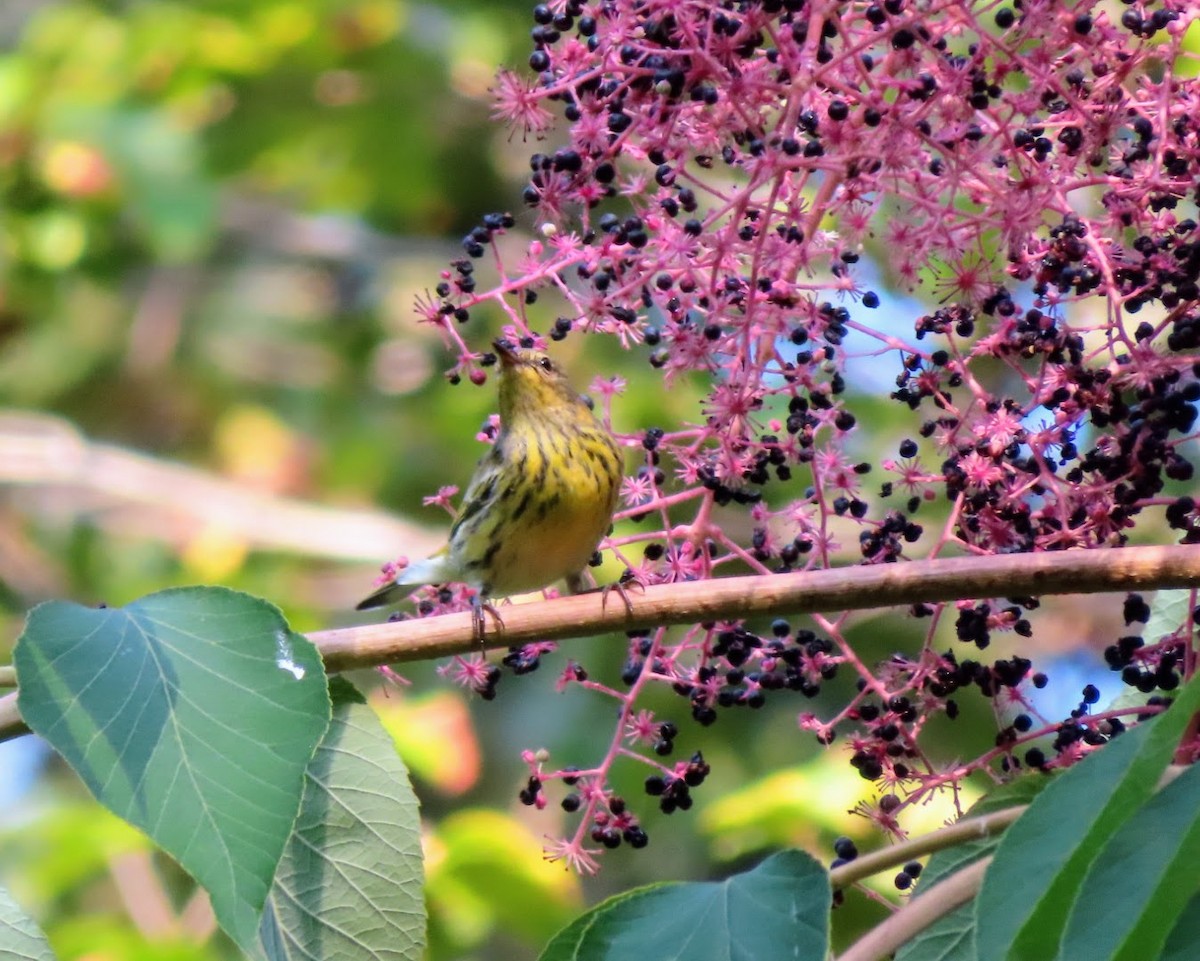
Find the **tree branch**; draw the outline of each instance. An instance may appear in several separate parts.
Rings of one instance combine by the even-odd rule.
[[[500,648],[540,640],[555,640],[665,625],[874,608],[969,598],[1015,597],[1200,587],[1200,546],[1169,546],[1086,550],[946,559],[866,567],[856,566],[804,573],[726,578],[655,586],[629,592],[629,610],[618,596],[595,593],[503,606],[503,629],[485,617],[484,648]],[[429,659],[479,650],[469,612],[309,633],[330,672]],[[16,707],[16,694],[0,697],[0,741],[26,732]]]
[[[497,648],[546,639],[555,640],[665,625],[875,608],[970,598],[1015,597],[1200,587],[1200,546],[1084,550],[945,559],[865,567],[857,566],[802,573],[738,577],[655,586],[629,592],[630,610],[616,596],[594,593],[501,607],[502,631],[487,617],[484,647]],[[473,637],[471,615],[464,613],[311,633],[308,637],[318,646],[330,671],[428,659],[478,650],[481,643]]]
[[[381,512],[332,508],[253,489],[212,473],[137,453],[114,445],[91,441],[66,421],[47,415],[0,410],[0,486],[17,488],[44,513],[88,516],[95,522],[126,534],[133,531],[167,542],[187,543],[205,529],[229,530],[254,548],[301,553],[342,560],[375,562],[393,555],[401,545],[410,556],[424,556],[444,544],[445,532],[405,522]]]

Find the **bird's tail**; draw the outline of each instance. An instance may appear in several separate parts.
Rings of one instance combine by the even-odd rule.
[[[356,610],[365,610],[394,605],[403,601],[415,588],[428,584],[442,583],[452,579],[445,570],[445,555],[439,554],[424,560],[408,565],[397,572],[395,580],[383,585],[356,605]]]
[[[416,585],[390,583],[383,586],[359,602],[354,609],[361,611],[398,604],[406,597]]]

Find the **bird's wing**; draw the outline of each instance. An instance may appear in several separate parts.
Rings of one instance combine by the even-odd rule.
[[[503,449],[499,441],[479,462],[465,495],[463,506],[451,528],[448,545],[429,558],[411,564],[397,572],[395,581],[382,586],[358,604],[356,609],[364,610],[400,603],[416,586],[464,581],[478,587],[478,573],[467,566],[471,556],[471,543],[488,517],[488,508],[502,492]]]
[[[502,447],[498,442],[479,462],[466,492],[463,505],[451,528],[449,539],[449,550],[452,555],[456,553],[460,544],[470,537],[487,516],[488,509],[503,492],[504,459]]]

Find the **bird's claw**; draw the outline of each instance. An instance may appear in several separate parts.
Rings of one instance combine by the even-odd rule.
[[[473,594],[470,600],[472,619],[472,631],[474,639],[480,644],[481,652],[486,654],[486,646],[484,642],[486,632],[485,613],[491,616],[497,633],[504,631],[504,622],[495,606],[477,594]]]
[[[606,606],[609,594],[614,592],[619,595],[624,605],[627,616],[632,616],[634,612],[632,603],[627,590],[627,585],[637,587],[640,591],[643,587],[627,570],[618,581],[600,588],[602,605],[602,611],[606,610]]]

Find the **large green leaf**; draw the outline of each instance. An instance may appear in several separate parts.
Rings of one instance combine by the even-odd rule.
[[[1092,961],[1103,958],[1118,961],[1144,961],[1157,956],[1186,905],[1200,889],[1200,766],[1192,765],[1151,799],[1107,844],[1087,875],[1068,921],[1061,961]],[[1120,891],[1120,910],[1096,911],[1096,906]]]
[[[975,904],[969,901],[940,918],[901,948],[896,956],[896,961],[973,961],[975,957]],[[922,874],[916,897],[923,897],[938,883],[982,857],[989,856],[1000,843],[1003,833],[998,831],[937,852],[931,857]],[[999,787],[979,800],[966,815],[968,819],[1031,803],[1052,781],[1044,775],[1031,773]]]
[[[1200,943],[1200,894],[1196,894],[1191,900],[1179,917],[1177,922],[1169,934],[1159,961],[1195,961],[1196,945]]]
[[[668,961],[727,961],[731,959],[786,958],[795,961],[825,961],[828,949],[831,894],[827,872],[813,859],[802,851],[785,851],[768,858],[754,869],[719,882],[694,882],[651,886],[617,896],[581,916],[554,938],[540,957],[540,961]]]
[[[418,806],[404,765],[377,718],[350,683],[335,677],[329,682],[334,711],[330,726],[308,768],[303,799],[294,832],[283,855],[260,927],[264,951],[271,961],[319,958],[325,961],[366,961],[371,958],[416,961],[422,956],[425,941],[423,877]]]
[[[1193,681],[1179,692],[1172,707],[1162,715],[1129,731],[1069,770],[1045,789],[1024,816],[1006,832],[983,884],[977,903],[977,951],[981,961],[1044,961],[1057,955],[1065,924],[1088,869],[1108,841],[1149,798],[1172,755],[1183,730],[1200,703],[1200,682]]]
[[[150,595],[122,609],[91,609],[61,601],[43,604],[33,611],[13,654],[20,686],[19,707],[26,722],[64,756],[102,804],[144,831],[208,889],[219,923],[244,948],[255,946],[261,909],[300,804],[305,768],[328,724],[329,704],[325,674],[317,651],[306,639],[291,632],[279,611],[265,602],[224,588],[183,588]]]
[[[6,888],[0,887],[0,957],[10,961],[54,961],[54,956],[46,940],[45,936],[12,898]]]

